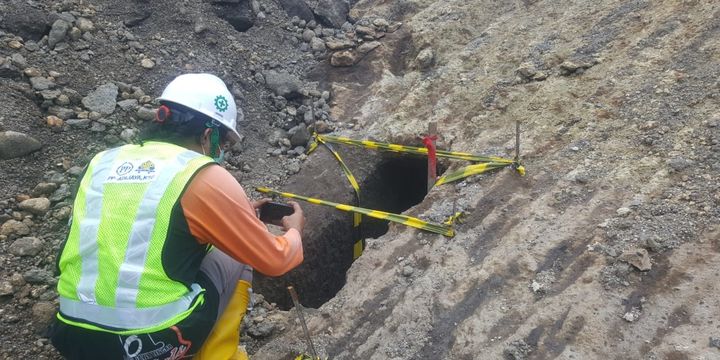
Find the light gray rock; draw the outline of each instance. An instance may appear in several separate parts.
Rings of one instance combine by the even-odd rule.
[[[7,250],[12,254],[18,256],[33,256],[38,254],[42,248],[44,244],[44,242],[38,238],[34,237],[22,237],[13,242]]]
[[[667,164],[674,170],[676,171],[680,171],[684,170],[690,166],[692,165],[692,161],[680,156],[678,156],[667,160]]]
[[[317,37],[313,37],[310,42],[310,46],[313,51],[323,51],[326,49],[325,42],[321,39]]]
[[[56,45],[64,40],[67,33],[71,26],[67,21],[61,19],[57,19],[53,24],[51,28],[50,32],[48,36],[48,45],[50,49],[54,49]]]
[[[296,77],[286,72],[279,72],[272,70],[262,72],[265,79],[265,85],[277,95],[287,98],[298,96],[301,86],[302,88],[302,82]]]
[[[23,69],[27,67],[27,62],[26,60],[21,54],[17,53],[13,53],[11,56],[11,63],[21,69]]]
[[[90,131],[95,132],[103,132],[107,130],[107,126],[99,122],[93,122],[90,128]]]
[[[120,137],[121,139],[128,143],[132,142],[135,137],[138,133],[138,129],[125,129],[121,132]]]
[[[259,339],[265,338],[271,335],[274,331],[276,327],[274,323],[266,321],[258,324],[253,325],[248,329],[248,333],[251,337]]]
[[[92,31],[95,29],[92,21],[86,18],[77,18],[76,24],[77,28],[81,30],[83,32],[87,32]]]
[[[138,108],[137,112],[136,116],[137,115],[138,119],[145,121],[151,121],[155,119],[156,110],[142,106]]]
[[[275,129],[268,137],[268,143],[273,146],[277,146],[281,140],[286,138],[288,136],[286,131],[281,129]]]
[[[117,105],[124,111],[131,111],[137,108],[138,106],[138,100],[134,99],[128,99],[117,102]]]
[[[354,46],[354,42],[350,40],[346,39],[341,39],[331,38],[326,41],[326,45],[328,49],[335,51],[340,50],[351,48]]]
[[[75,113],[72,109],[56,106],[51,106],[48,110],[48,114],[54,115],[60,118],[61,119],[66,120],[72,118],[75,114]]]
[[[118,87],[112,83],[107,83],[102,85],[82,99],[82,104],[90,110],[106,115],[112,114],[114,112],[116,104],[116,100],[118,93]]]
[[[42,77],[31,77],[30,80],[31,85],[33,89],[38,91],[47,90],[52,88],[55,87],[55,83],[52,81],[46,78]]]
[[[358,48],[358,52],[362,54],[366,54],[375,49],[381,45],[381,43],[377,41],[369,41],[371,42],[366,42],[359,46]]]
[[[43,90],[39,92],[41,93],[40,94],[44,100],[55,100],[58,96],[62,95],[60,90]]]
[[[2,296],[6,296],[11,295],[14,293],[14,289],[12,285],[9,281],[3,280],[4,281],[0,281],[0,297]]]
[[[38,184],[37,184],[33,190],[32,191],[33,196],[48,195],[55,191],[57,189],[58,185],[53,183],[46,182],[42,182]]]
[[[314,31],[309,29],[305,29],[302,34],[302,38],[305,42],[309,43],[315,36],[316,35]]]
[[[50,197],[49,199],[54,202],[62,201],[63,200],[69,197],[70,197],[71,194],[69,186],[64,183],[60,185],[60,186]]]
[[[11,131],[6,131],[4,132],[0,132],[0,159],[9,159],[23,156],[40,149],[42,145],[39,141],[32,137],[23,133]]]
[[[428,48],[421,50],[415,59],[418,67],[421,69],[426,69],[432,66],[435,60],[435,55],[432,49]]]
[[[36,198],[28,199],[23,201],[19,204],[19,208],[37,215],[41,215],[46,213],[49,209],[51,204],[49,199],[42,197],[38,197],[40,198]]]
[[[90,126],[91,120],[89,119],[70,119],[64,122],[66,123],[66,124],[73,128],[87,128]]]
[[[27,283],[34,284],[51,284],[55,283],[55,279],[49,271],[41,269],[32,269],[23,273],[23,278]]]

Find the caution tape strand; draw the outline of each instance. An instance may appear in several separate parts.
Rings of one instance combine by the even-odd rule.
[[[386,220],[393,222],[439,234],[449,237],[454,237],[454,231],[451,225],[433,223],[417,218],[404,215],[390,213],[378,210],[369,209],[317,199],[291,193],[283,192],[264,187],[257,187],[256,191],[267,194],[273,194],[284,197],[305,201],[313,204],[333,207],[339,210],[348,212],[359,213],[374,218]]]
[[[409,153],[427,156],[428,152],[427,148],[385,143],[368,140],[355,140],[350,138],[324,135],[315,134],[316,140],[333,143],[358,146],[376,150],[381,150],[402,153]],[[458,152],[442,150],[436,150],[436,155],[439,157],[464,160],[476,162],[491,162],[513,164],[515,160],[500,157],[490,156],[485,156],[462,152]]]

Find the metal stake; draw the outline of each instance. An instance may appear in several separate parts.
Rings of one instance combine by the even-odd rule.
[[[307,341],[309,350],[314,358],[312,359],[319,359],[319,358],[312,342],[308,328],[302,312],[302,305],[300,304],[298,296],[293,287],[294,286],[288,286],[287,288],[290,294],[297,312],[298,318],[302,326],[305,337]]]
[[[516,122],[516,135],[515,154],[515,162],[519,162],[520,146],[520,123],[517,119]]]

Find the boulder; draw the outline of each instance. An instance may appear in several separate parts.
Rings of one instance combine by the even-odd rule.
[[[40,149],[43,145],[39,141],[32,137],[23,133],[11,131],[6,131],[4,132],[0,132],[0,159],[9,159],[23,156]]]
[[[302,83],[298,78],[286,72],[279,72],[272,70],[262,72],[265,80],[265,85],[277,95],[287,98],[298,97]]]

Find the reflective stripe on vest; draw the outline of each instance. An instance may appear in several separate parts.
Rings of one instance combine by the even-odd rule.
[[[151,328],[180,316],[187,316],[187,310],[204,290],[194,283],[189,291],[185,285],[169,278],[162,267],[162,249],[168,233],[170,213],[192,176],[203,166],[212,162],[210,158],[175,145],[149,141],[144,146],[127,145],[98,154],[91,162],[76,197],[73,224],[60,260],[61,275],[58,285],[60,297],[60,311],[64,315],[108,327],[126,329]]]

